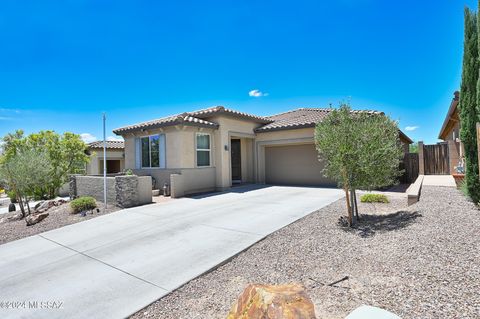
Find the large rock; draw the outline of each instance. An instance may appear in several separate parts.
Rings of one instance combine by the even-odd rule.
[[[33,214],[29,215],[25,218],[26,224],[27,226],[31,226],[41,221],[47,217],[48,217],[49,213],[45,212],[43,213],[37,214]]]
[[[42,201],[36,204],[34,208],[35,213],[42,213],[46,211],[55,206],[59,206],[66,203],[67,201],[63,199],[57,199],[59,200],[54,200]]]
[[[21,220],[23,218],[23,214],[20,212],[14,214],[10,214],[7,218],[8,221],[14,221]]]
[[[227,318],[228,319],[312,319],[316,318],[313,303],[307,295],[303,286],[294,284],[288,285],[268,285],[250,284],[239,297],[237,302],[233,306]]]

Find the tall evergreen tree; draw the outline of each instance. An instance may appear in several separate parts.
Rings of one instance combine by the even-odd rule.
[[[461,125],[460,136],[464,146],[465,151],[466,173],[466,181],[469,195],[475,203],[480,202],[480,184],[478,166],[476,131],[476,124],[479,119],[477,105],[480,101],[479,62],[479,57],[478,48],[479,38],[477,14],[465,7],[464,53],[463,58],[462,80],[459,104],[460,112],[460,121]]]

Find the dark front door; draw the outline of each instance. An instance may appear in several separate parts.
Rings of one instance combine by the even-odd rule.
[[[232,139],[231,142],[231,165],[232,177],[232,181],[241,181],[241,148],[240,139]]]

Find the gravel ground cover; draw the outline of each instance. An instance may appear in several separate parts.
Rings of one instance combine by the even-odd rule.
[[[131,318],[203,318],[208,319],[225,318],[238,296],[249,283],[279,284],[286,283],[301,283],[307,288],[307,292],[314,302],[318,318],[343,318],[354,309],[363,304],[382,307],[405,318],[479,318],[480,310],[480,211],[454,188],[440,187],[423,187],[421,201],[407,208],[405,203],[395,200],[390,204],[360,205],[360,213],[368,214],[354,230],[346,230],[338,225],[338,217],[344,213],[345,205],[344,200],[340,200],[271,235],[217,269],[194,280],[135,314]],[[345,277],[350,278],[332,287],[324,285]]]
[[[47,218],[36,224],[31,226],[26,226],[25,220],[11,221],[7,221],[0,223],[0,244],[2,244],[15,240],[30,236],[47,231],[86,220],[93,218],[119,210],[119,208],[113,205],[108,205],[105,214],[103,211],[103,203],[97,202],[97,206],[100,208],[100,212],[91,214],[89,212],[84,218],[79,214],[72,214],[69,203],[64,204],[57,207],[53,207],[47,211],[49,215]],[[7,217],[10,214],[0,215],[0,219]]]

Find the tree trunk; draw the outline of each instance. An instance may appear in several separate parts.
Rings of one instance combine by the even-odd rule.
[[[19,205],[22,215],[23,218],[27,217],[26,216],[25,207],[24,209],[23,200],[21,194],[20,195],[16,189],[15,193],[16,192],[17,201]]]
[[[354,203],[355,209],[355,213],[357,221],[359,221],[360,220],[359,215],[358,208],[358,204],[356,195],[356,191],[354,188],[353,193]]]
[[[350,204],[349,193],[347,186],[344,186],[344,190],[346,195],[346,200],[348,216],[348,223],[350,227],[353,225],[353,216],[351,206]]]
[[[26,197],[25,202],[27,207],[28,213],[29,216],[31,213],[28,199]]]

